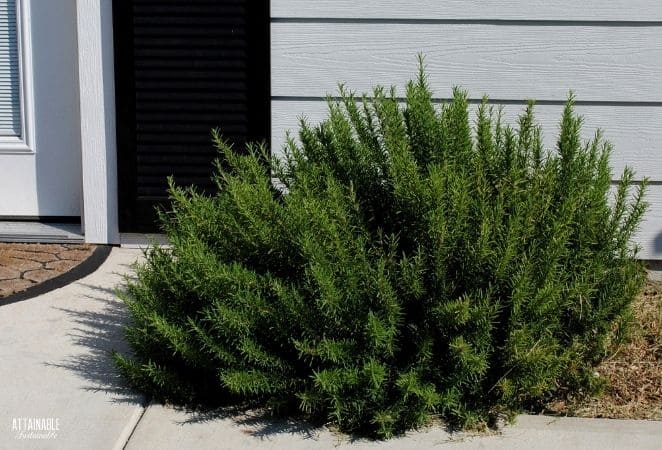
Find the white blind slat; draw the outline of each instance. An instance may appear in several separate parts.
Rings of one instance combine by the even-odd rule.
[[[17,0],[0,0],[0,136],[7,137],[21,137],[21,108],[19,54],[17,23]]]

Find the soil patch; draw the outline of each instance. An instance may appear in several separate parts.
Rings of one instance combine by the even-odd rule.
[[[548,405],[549,412],[580,417],[662,420],[662,282],[649,281],[633,305],[635,317],[633,335],[631,341],[615,348],[614,353],[596,368],[597,373],[606,379],[607,385],[603,395],[597,398],[577,400],[573,399],[553,402]]]

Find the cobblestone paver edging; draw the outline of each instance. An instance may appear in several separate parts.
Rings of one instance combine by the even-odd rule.
[[[58,276],[70,270],[93,254],[95,246],[84,244],[32,244],[0,243],[0,297],[6,297]]]

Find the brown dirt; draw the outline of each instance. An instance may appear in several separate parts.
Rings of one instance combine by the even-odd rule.
[[[634,303],[635,327],[631,341],[616,348],[613,354],[596,368],[597,373],[607,381],[607,386],[603,395],[594,399],[556,401],[548,405],[550,412],[581,417],[619,418],[630,419],[662,420],[662,282],[649,281],[640,295]]]
[[[19,292],[62,274],[73,268],[92,255],[96,246],[85,244],[26,244],[0,243],[0,304],[3,297]]]

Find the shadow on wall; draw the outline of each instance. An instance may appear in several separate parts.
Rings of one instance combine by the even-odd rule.
[[[650,260],[646,261],[646,265],[648,269],[654,272],[650,276],[655,280],[662,281],[662,259],[655,260]],[[656,236],[653,243],[653,247],[655,255],[659,258],[662,253],[662,230]]]

